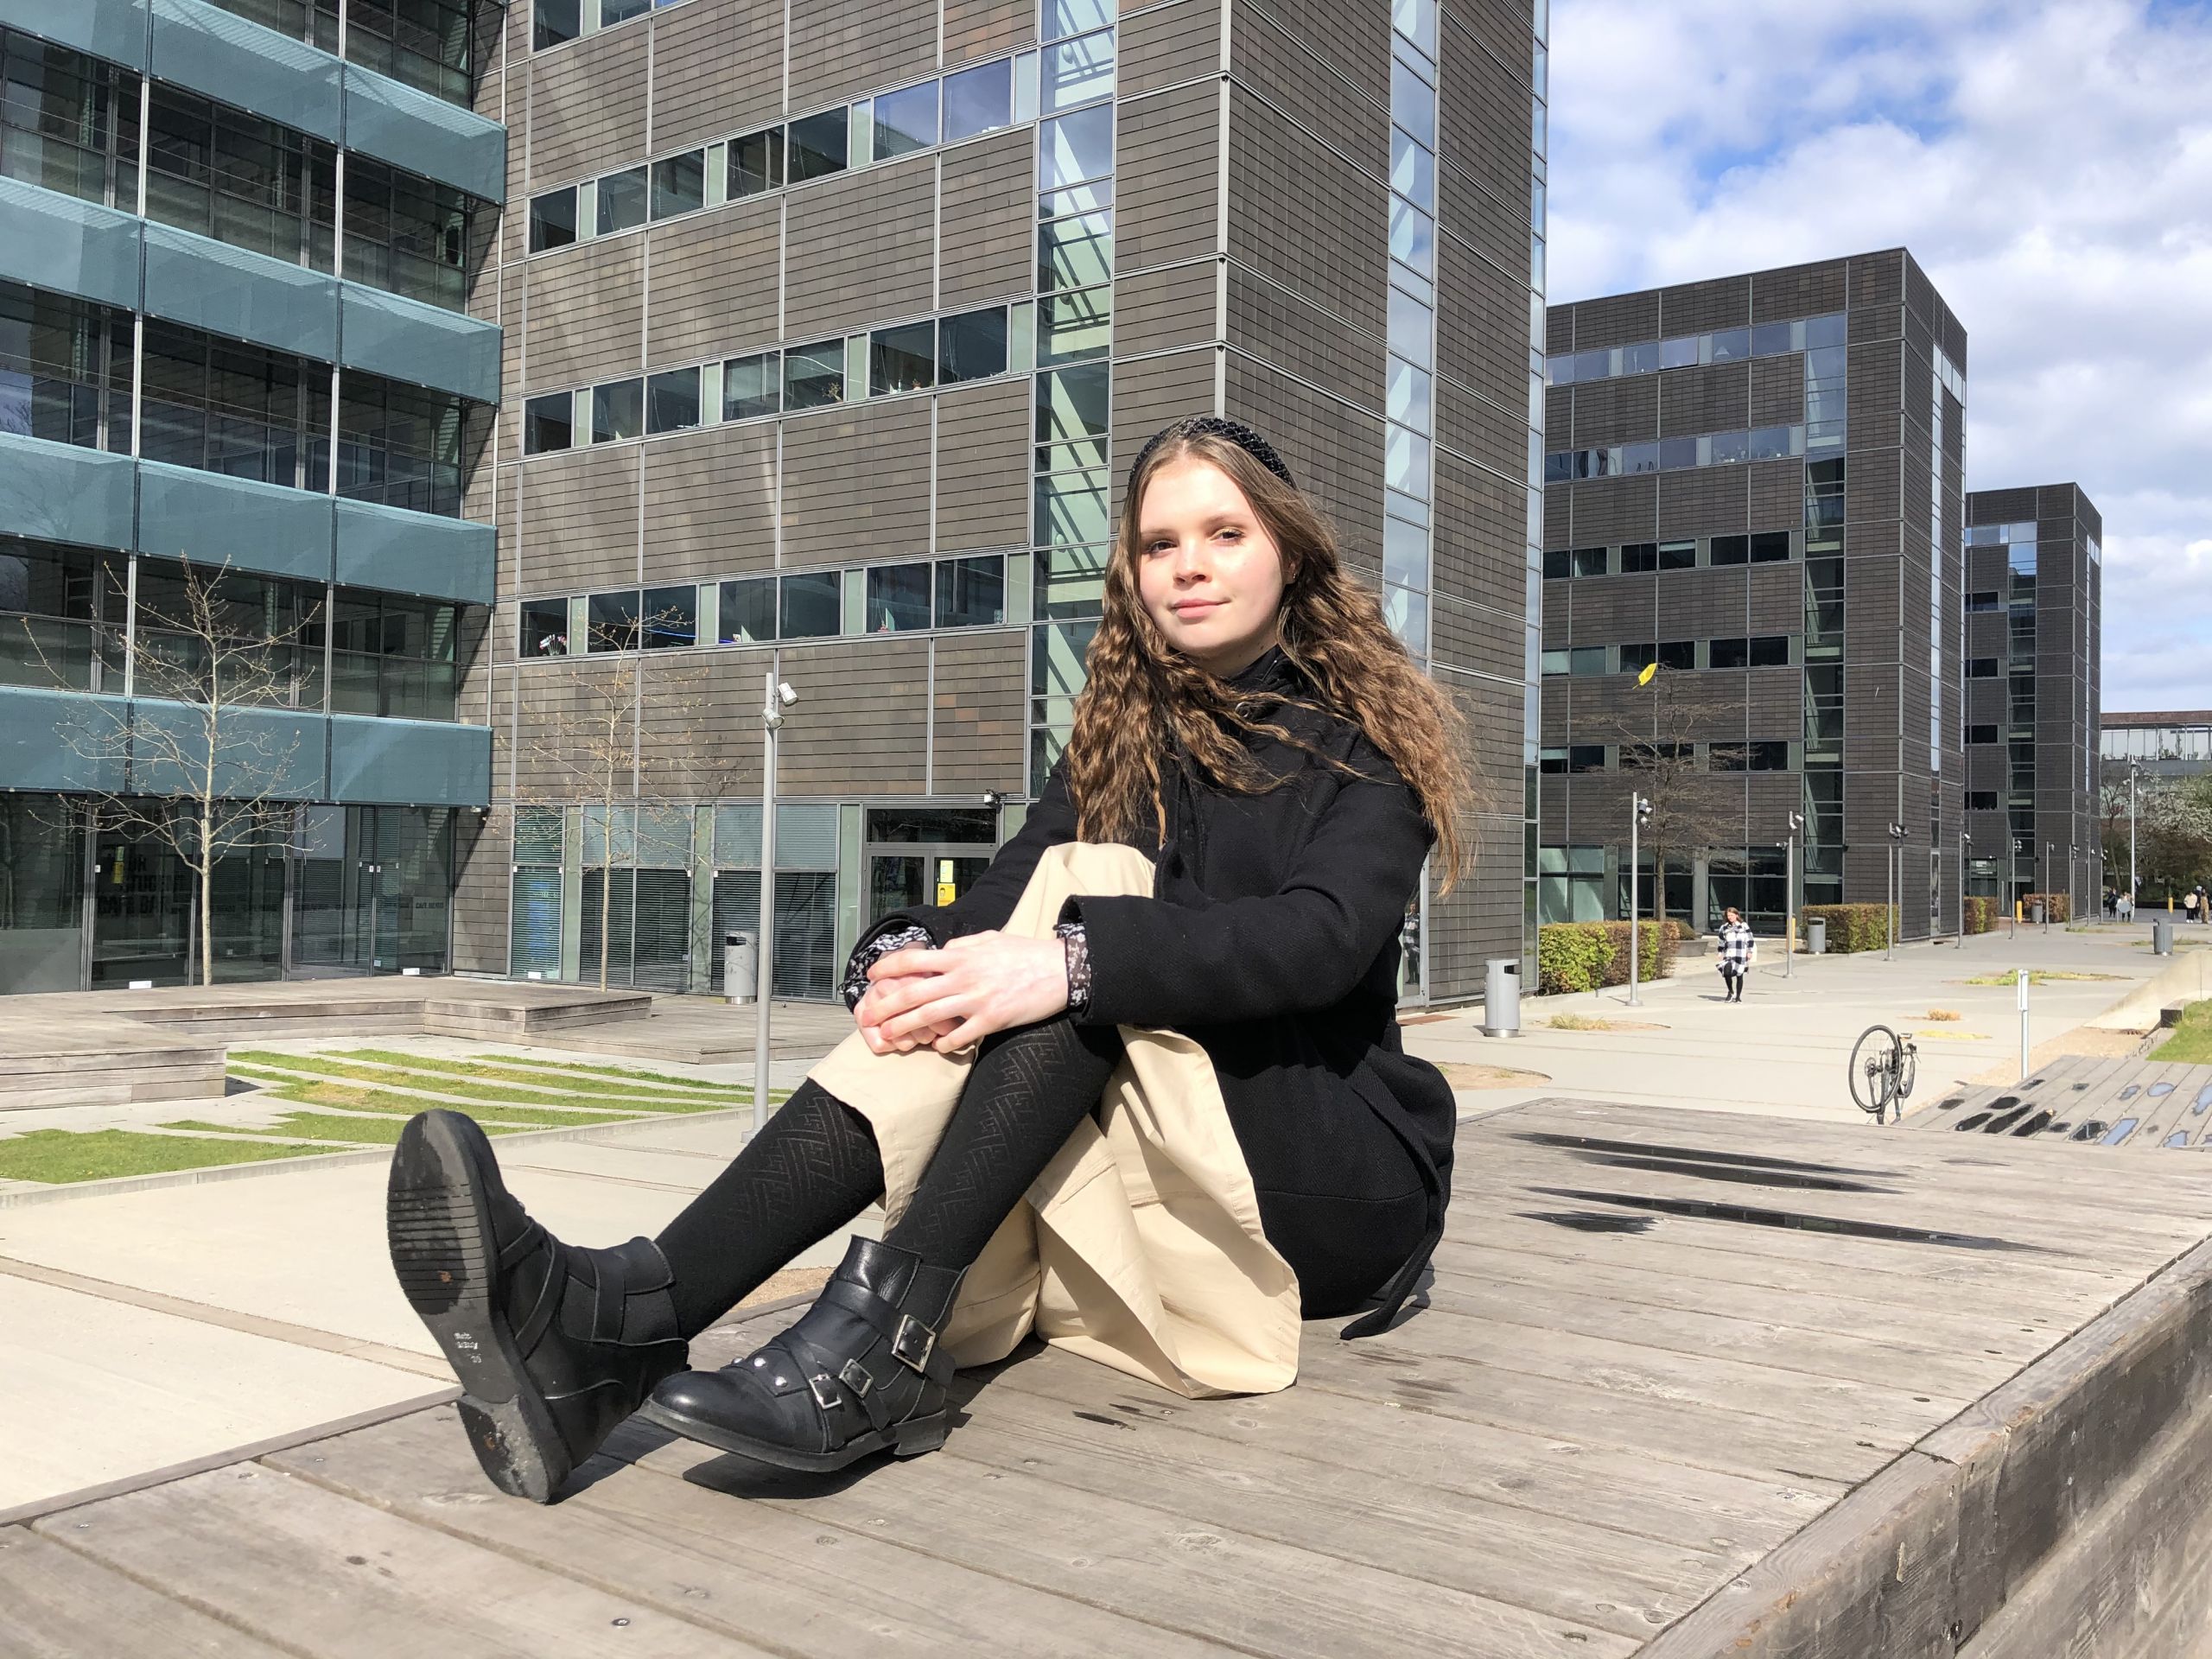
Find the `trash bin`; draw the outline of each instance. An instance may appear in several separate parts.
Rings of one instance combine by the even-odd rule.
[[[2044,923],[2046,912],[2044,903],[2039,901],[2032,903],[2029,906],[2028,919],[2031,925],[2040,925]]]
[[[1520,1033],[1520,962],[1513,957],[1487,960],[1483,1033],[1491,1037],[1517,1037]]]
[[[729,931],[725,936],[723,963],[723,982],[726,998],[732,1006],[751,1001],[755,995],[758,965],[758,950],[753,936],[748,932]]]
[[[1825,918],[1811,918],[1806,921],[1806,949],[1808,955],[1825,954],[1827,925]]]
[[[2172,952],[2172,924],[2171,915],[2153,916],[2152,948],[2155,956],[2170,956]]]

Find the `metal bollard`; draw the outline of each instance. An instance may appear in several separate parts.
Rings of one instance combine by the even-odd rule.
[[[726,999],[732,1007],[750,1002],[755,996],[758,970],[758,947],[753,934],[741,931],[728,931],[725,937],[723,960],[723,977]]]
[[[2172,922],[2171,915],[2161,914],[2153,916],[2152,931],[2152,948],[2154,955],[2162,957],[2172,955]]]
[[[1512,957],[1487,960],[1483,1033],[1490,1037],[1516,1037],[1521,1034],[1520,1001],[1520,963]]]

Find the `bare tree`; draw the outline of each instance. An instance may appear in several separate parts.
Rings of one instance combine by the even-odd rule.
[[[2212,775],[2171,777],[2145,772],[2139,779],[2134,801],[2137,867],[2140,884],[2146,889],[2182,890],[2203,879],[2212,868]],[[2130,794],[2124,771],[2117,780],[2102,784],[2099,803],[2102,845],[2116,886],[2124,884],[2130,851]]]
[[[25,619],[32,652],[57,686],[79,690],[88,705],[85,718],[70,722],[64,743],[99,776],[117,781],[73,800],[73,810],[89,815],[93,829],[116,830],[172,853],[194,878],[200,982],[213,982],[213,880],[220,861],[290,831],[302,776],[300,728],[270,714],[293,707],[300,688],[302,645],[313,652],[319,678],[321,610],[319,601],[287,621],[237,591],[239,583],[259,579],[232,576],[227,562],[210,572],[182,558],[170,598],[149,601],[143,587],[136,602],[127,702],[78,688]]]
[[[1696,745],[1724,720],[1740,732],[1744,698],[1739,690],[1724,695],[1708,688],[1701,675],[1659,668],[1647,683],[1612,698],[1597,728],[1606,743],[1617,746],[1623,783],[1650,799],[1652,810],[1641,837],[1654,873],[1652,919],[1667,920],[1666,853],[1692,851],[1715,840],[1712,820],[1713,770],[1700,761]],[[1708,753],[1715,762],[1745,747],[1740,739],[1711,741]],[[1741,837],[1732,832],[1726,839],[1731,844]]]
[[[513,740],[529,763],[529,777],[518,784],[517,804],[561,807],[579,804],[598,809],[605,841],[599,870],[600,927],[597,978],[600,989],[609,986],[616,823],[626,810],[645,815],[711,801],[727,794],[753,756],[731,754],[722,741],[719,702],[709,695],[708,669],[676,667],[638,647],[654,629],[677,626],[683,619],[652,616],[631,627],[596,632],[592,654],[525,666],[514,674],[519,735]],[[643,753],[648,720],[654,731],[657,765],[646,765]]]

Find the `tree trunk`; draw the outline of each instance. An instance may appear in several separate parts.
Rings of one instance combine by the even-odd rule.
[[[608,989],[609,953],[611,937],[611,849],[603,844],[601,887],[601,937],[599,969],[599,988],[603,991]]]
[[[202,985],[213,986],[212,904],[212,877],[213,859],[212,849],[212,815],[204,806],[200,817],[200,842],[198,873],[199,881],[200,938]]]

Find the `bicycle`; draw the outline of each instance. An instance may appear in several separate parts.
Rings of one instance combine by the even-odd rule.
[[[1864,1032],[1854,1045],[1848,1068],[1848,1080],[1853,1103],[1873,1117],[1876,1124],[1902,1120],[1902,1103],[1912,1094],[1916,1071],[1916,1045],[1885,1026],[1876,1025]]]

